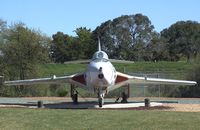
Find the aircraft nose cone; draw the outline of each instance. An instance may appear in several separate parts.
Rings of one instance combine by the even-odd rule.
[[[102,73],[98,74],[98,78],[101,79],[105,78],[104,77],[104,75],[105,74]],[[99,72],[102,72],[102,67],[100,67],[99,70]]]
[[[104,73],[103,75],[102,73],[98,75],[99,80],[100,79],[103,79],[104,77]]]

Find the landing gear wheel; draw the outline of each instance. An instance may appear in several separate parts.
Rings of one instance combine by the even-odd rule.
[[[78,104],[78,94],[77,93],[73,95],[72,99],[74,104]]]
[[[124,91],[122,94],[122,98],[121,103],[128,103],[127,98],[128,98],[126,94],[125,93]]]
[[[103,103],[103,99],[101,97],[98,99],[99,105],[99,107],[102,107]]]

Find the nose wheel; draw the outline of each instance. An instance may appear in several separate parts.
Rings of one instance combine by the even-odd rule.
[[[99,104],[99,107],[102,107],[103,103],[103,98],[99,98],[98,100]]]
[[[104,98],[100,96],[99,95],[98,104],[99,102],[99,107],[102,107],[104,103]]]
[[[98,93],[98,101],[99,107],[102,107],[104,103],[104,94],[102,93]]]

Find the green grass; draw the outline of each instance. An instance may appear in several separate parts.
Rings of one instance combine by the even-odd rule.
[[[127,70],[127,72],[131,71],[132,72],[136,72],[140,71],[143,72],[152,71],[150,72],[155,71],[159,71],[164,72],[169,71],[173,71],[177,72],[177,71],[181,72],[179,71],[184,71],[184,72],[192,69],[193,68],[193,64],[185,62],[172,62],[162,61],[160,62],[136,62],[133,64],[113,64],[115,65],[117,70],[124,71],[124,67],[125,69],[125,73]]]
[[[139,130],[143,129],[147,130],[158,130],[162,129],[175,130],[192,130],[199,129],[200,113],[191,113],[177,112],[155,111],[149,111],[141,110],[143,111],[129,110],[77,110],[43,109],[32,109],[0,108],[0,129],[10,130],[13,129],[18,130],[18,129],[22,130],[24,129],[28,130],[51,129],[53,130],[58,129],[80,130],[101,129],[114,130],[119,129],[132,130],[134,129]]]
[[[75,73],[81,72],[85,70],[86,70],[87,65],[85,64],[42,64],[37,66],[38,68],[39,76],[44,76],[55,75],[53,74],[58,75],[63,75]]]

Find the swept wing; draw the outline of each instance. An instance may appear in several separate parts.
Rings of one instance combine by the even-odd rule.
[[[155,78],[143,77],[133,76],[125,74],[118,72],[117,73],[117,78],[116,83],[121,82],[133,84],[159,84],[174,85],[194,85],[198,83],[194,81],[178,80],[169,79]]]
[[[75,84],[81,86],[86,86],[86,82],[84,76],[84,75],[82,72],[81,74],[77,74],[66,76],[56,77],[55,75],[49,78],[44,78],[30,79],[22,80],[6,81],[2,83],[5,85],[28,85],[43,84],[59,84],[66,83]]]

